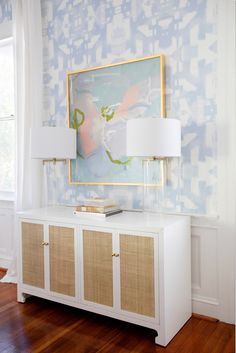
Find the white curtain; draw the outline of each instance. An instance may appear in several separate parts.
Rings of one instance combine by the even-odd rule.
[[[16,212],[27,209],[40,207],[41,203],[42,187],[42,167],[40,162],[30,158],[30,126],[42,126],[42,36],[41,9],[40,0],[12,0],[13,10],[13,31],[15,50],[16,108],[16,192]],[[13,255],[13,260],[3,281],[15,282],[17,277],[17,263],[16,259],[17,247],[17,224],[15,221],[15,231]]]

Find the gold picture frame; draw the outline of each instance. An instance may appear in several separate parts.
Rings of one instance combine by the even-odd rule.
[[[127,119],[140,116],[144,117],[149,115],[165,118],[165,91],[164,68],[164,55],[154,55],[146,57],[71,72],[67,73],[67,104],[68,126],[77,129],[77,160],[69,160],[69,184],[139,186],[143,185],[142,176],[142,161],[137,158],[130,159],[124,155],[124,131]],[[160,167],[160,181],[163,173],[162,167]],[[161,182],[151,186],[160,186]]]

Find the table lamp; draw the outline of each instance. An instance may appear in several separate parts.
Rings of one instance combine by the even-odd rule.
[[[61,127],[32,127],[31,130],[31,158],[36,159],[43,159],[43,165],[52,162],[54,167],[54,176],[57,180],[56,173],[56,162],[62,162],[66,163],[66,160],[76,158],[76,130],[71,128]],[[46,167],[44,167],[44,204],[47,205],[48,203],[48,187],[47,178]],[[52,205],[58,204],[56,196],[57,190],[53,190]]]
[[[176,119],[156,118],[151,118],[138,118],[127,120],[126,141],[126,155],[132,157],[141,157],[143,161],[143,210],[152,210],[152,205],[150,208],[149,196],[150,188],[157,187],[163,188],[165,178],[164,177],[164,163],[167,158],[174,157],[180,157],[181,153],[181,130],[180,121]],[[162,178],[157,178],[158,170],[157,162],[159,165],[159,170]]]

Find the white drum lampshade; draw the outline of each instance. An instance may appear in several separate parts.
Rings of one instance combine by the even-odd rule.
[[[176,119],[154,118],[138,118],[134,119],[127,120],[127,156],[150,157],[179,157],[181,154],[181,130],[180,121]]]
[[[164,201],[164,194],[163,187],[166,180],[165,174],[167,170],[166,167],[165,158],[174,157],[180,157],[181,153],[181,130],[180,121],[175,119],[155,118],[136,118],[127,121],[126,142],[126,155],[133,157],[143,157],[143,210],[151,211],[155,210],[159,211],[162,209]],[[156,162],[158,162],[160,173],[156,172]],[[153,186],[162,186],[161,188],[153,188]]]
[[[76,159],[76,130],[71,128],[59,127],[36,127],[31,129],[31,157],[35,159],[42,159],[46,160],[51,159]]]

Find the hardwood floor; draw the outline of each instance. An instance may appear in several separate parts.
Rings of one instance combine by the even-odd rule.
[[[93,353],[97,352],[108,353],[153,353],[231,353],[235,352],[234,339],[234,326],[220,322],[212,322],[193,317],[186,324],[165,349],[154,344],[155,332],[151,330],[73,308],[34,297],[28,298],[25,304],[16,303],[16,284],[0,283],[0,353],[35,353],[39,352],[48,353]],[[0,269],[0,277],[4,274]]]

